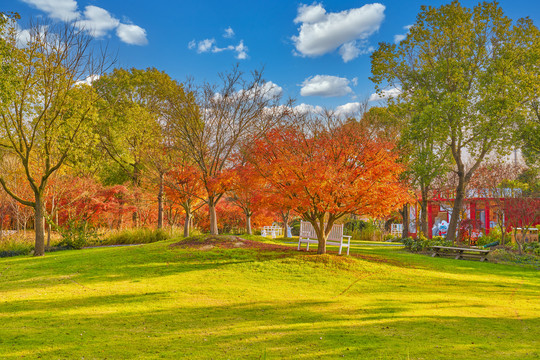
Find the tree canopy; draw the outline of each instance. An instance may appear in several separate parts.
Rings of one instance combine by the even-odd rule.
[[[471,9],[464,7],[457,1],[439,7],[423,6],[406,39],[397,44],[381,43],[378,50],[372,54],[372,79],[380,92],[388,86],[400,89],[401,93],[394,101],[400,103],[407,103],[417,115],[411,126],[433,138],[434,143],[449,148],[459,180],[456,191],[453,214],[459,214],[467,185],[475,171],[490,152],[506,153],[512,150],[516,139],[516,130],[527,111],[527,106],[540,85],[540,75],[538,71],[540,48],[540,32],[527,17],[514,22],[506,16],[496,2],[483,2]],[[448,232],[449,239],[454,239],[458,217],[453,215]]]

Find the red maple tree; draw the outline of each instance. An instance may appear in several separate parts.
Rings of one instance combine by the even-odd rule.
[[[336,220],[350,213],[380,217],[398,209],[402,204],[409,200],[407,189],[399,182],[399,175],[405,170],[397,161],[397,155],[393,150],[393,144],[369,133],[355,122],[333,126],[321,124],[308,129],[297,126],[289,126],[269,132],[266,137],[255,142],[251,151],[250,161],[274,189],[292,204],[295,211],[312,224],[318,238],[318,254],[326,253],[326,240]]]

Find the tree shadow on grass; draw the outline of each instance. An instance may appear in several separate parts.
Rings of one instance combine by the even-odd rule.
[[[61,300],[26,304],[32,308],[58,308],[59,312],[50,314],[36,322],[37,314],[13,314],[12,319],[0,331],[4,343],[12,344],[11,348],[15,354],[23,348],[31,345],[31,338],[40,334],[34,331],[38,326],[47,336],[49,346],[62,349],[42,350],[35,345],[30,351],[30,357],[61,358],[154,358],[158,357],[199,359],[218,358],[258,358],[266,351],[268,358],[336,358],[344,355],[349,358],[406,358],[407,351],[413,358],[510,358],[531,359],[538,354],[538,340],[534,330],[538,324],[538,319],[492,318],[477,316],[460,316],[458,307],[453,314],[421,317],[406,315],[410,306],[400,305],[398,301],[375,301],[364,306],[336,308],[336,301],[277,300],[218,305],[194,304],[163,309],[163,301],[168,301],[161,292],[146,295],[120,296],[94,296],[87,299],[88,314],[70,314],[69,304]],[[7,350],[0,347],[0,358],[15,358]],[[101,313],[91,309],[111,306],[110,313]],[[15,334],[28,336],[25,341],[13,341]],[[126,309],[125,304],[137,306]]]

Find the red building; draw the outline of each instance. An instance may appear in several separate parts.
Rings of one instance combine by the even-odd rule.
[[[506,224],[505,213],[502,208],[504,205],[504,199],[512,198],[520,194],[521,189],[498,189],[496,194],[486,190],[478,190],[472,189],[467,192],[467,195],[464,201],[461,219],[469,219],[478,220],[474,230],[478,235],[483,234],[489,234],[490,230],[502,223],[504,227]],[[424,235],[430,238],[435,234],[442,235],[446,235],[447,226],[452,216],[452,210],[455,196],[451,193],[445,194],[438,194],[429,201],[427,207],[427,217],[429,233]],[[409,226],[409,234],[414,237],[418,234],[419,228],[419,206],[418,204],[411,206],[409,216],[410,221]],[[540,222],[538,219],[530,225],[538,225]]]

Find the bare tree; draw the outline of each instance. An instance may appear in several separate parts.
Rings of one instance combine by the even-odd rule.
[[[209,208],[210,226],[211,234],[218,234],[216,206],[227,190],[227,176],[225,172],[231,165],[231,157],[243,142],[255,139],[269,129],[279,120],[284,108],[278,106],[282,91],[272,83],[263,81],[261,71],[253,71],[251,79],[246,80],[243,73],[236,67],[229,72],[220,75],[221,82],[220,87],[207,82],[187,95],[197,102],[197,106],[187,105],[185,99],[171,101],[169,119],[178,146],[191,157],[200,170],[206,193],[206,202]]]
[[[0,175],[0,183],[8,194],[22,204],[34,208],[35,248],[35,256],[44,255],[44,194],[50,176],[64,165],[69,156],[88,145],[94,137],[90,135],[95,114],[94,105],[98,95],[81,79],[94,79],[103,73],[107,64],[112,63],[103,51],[96,51],[92,45],[92,37],[73,24],[54,24],[44,23],[38,20],[30,23],[23,47],[16,31],[10,30],[7,38],[12,56],[9,60],[15,72],[16,78],[15,90],[9,102],[3,104],[0,114],[0,145],[5,154],[15,157],[24,169],[25,179],[33,193],[33,199],[26,199],[11,188],[4,174]]]

